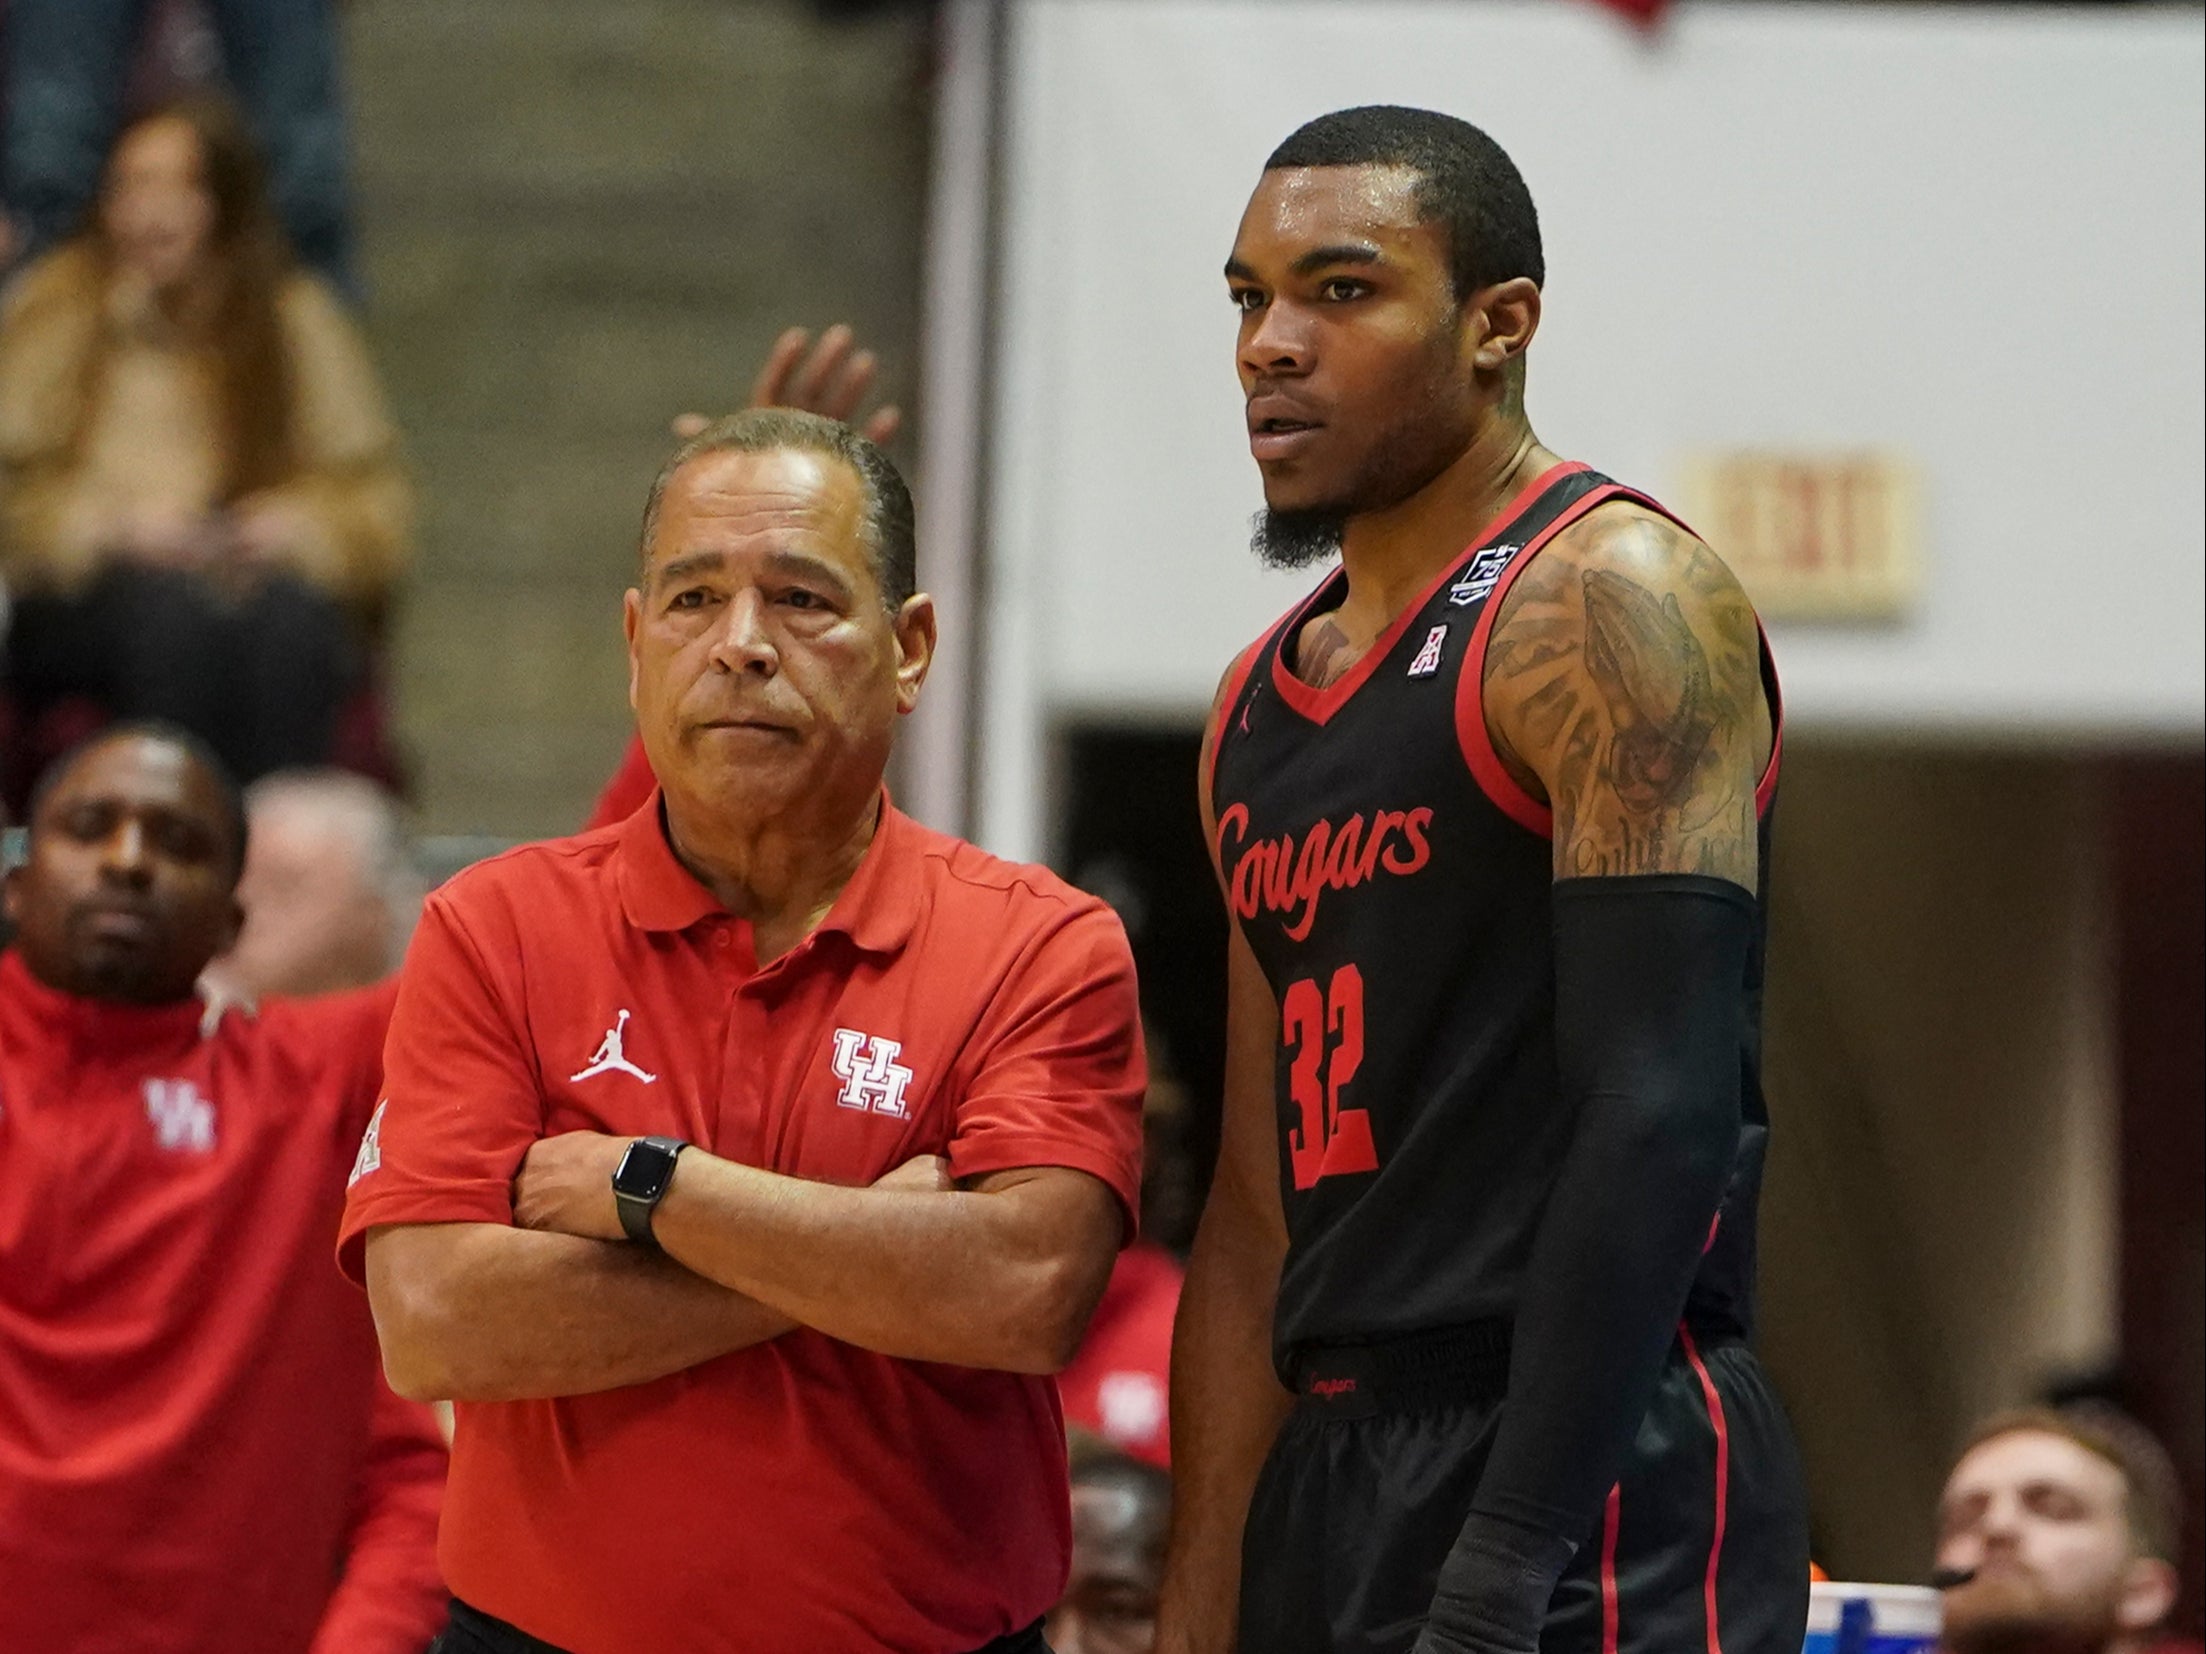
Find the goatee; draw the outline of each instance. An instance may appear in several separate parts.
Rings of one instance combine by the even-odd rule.
[[[1251,550],[1266,567],[1286,571],[1303,569],[1337,556],[1341,550],[1346,521],[1345,512],[1325,509],[1266,509],[1257,512],[1251,522]]]

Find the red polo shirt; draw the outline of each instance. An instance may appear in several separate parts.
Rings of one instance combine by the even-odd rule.
[[[1114,914],[1042,869],[1008,864],[916,824],[889,807],[857,873],[813,936],[761,970],[747,924],[727,914],[668,850],[656,796],[619,826],[513,852],[466,872],[432,897],[409,956],[386,1054],[386,1106],[345,1216],[341,1256],[357,1279],[367,1230],[382,1224],[511,1220],[510,1183],[531,1141],[570,1129],[677,1135],[732,1159],[803,1179],[864,1185],[918,1154],[945,1154],[960,1179],[1028,1165],[1078,1168],[1104,1181],[1134,1213],[1144,1078],[1132,958]],[[455,1595],[575,1654],[729,1650],[755,1654],[958,1654],[1034,1622],[1053,1604],[1068,1574],[1069,1500],[1060,1414],[1052,1380],[888,1358],[805,1329],[647,1385],[555,1400],[461,1405],[439,1558]]]
[[[443,1595],[432,1554],[446,1453],[434,1415],[385,1388],[371,1320],[328,1259],[360,1133],[375,1100],[389,990],[270,1005],[204,1029],[197,1000],[152,1009],[78,998],[40,984],[12,951],[0,955],[0,1651],[27,1654],[417,1654],[442,1619]]]

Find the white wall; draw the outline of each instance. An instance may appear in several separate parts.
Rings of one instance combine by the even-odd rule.
[[[2198,738],[2206,692],[2202,622],[2202,294],[2206,294],[2206,34],[2198,11],[1686,4],[1649,40],[1595,6],[1546,0],[1181,0],[1028,0],[1014,8],[1007,230],[979,837],[1008,854],[1045,851],[1047,732],[1067,714],[1196,716],[1229,655],[1294,598],[1302,583],[1258,574],[1243,548],[1259,490],[1242,438],[1220,264],[1265,153],[1303,118],[1356,101],[1424,103],[1479,121],[1513,152],[1542,209],[1551,275],[1529,406],[1549,445],[1662,492],[1695,447],[1880,445],[1913,455],[1927,477],[1926,590],[1906,625],[1784,629],[1777,640],[1798,728]]]

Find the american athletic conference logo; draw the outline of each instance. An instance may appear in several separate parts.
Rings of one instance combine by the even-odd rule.
[[[847,1028],[837,1028],[833,1035],[832,1071],[843,1083],[836,1101],[840,1107],[900,1119],[909,1117],[906,1093],[914,1077],[912,1069],[896,1060],[901,1050],[901,1043]]]

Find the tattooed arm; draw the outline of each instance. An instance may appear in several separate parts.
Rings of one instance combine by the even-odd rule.
[[[1670,872],[1708,874],[1753,889],[1756,881],[1755,789],[1769,754],[1773,731],[1759,671],[1759,637],[1752,609],[1737,581],[1708,548],[1676,525],[1636,506],[1598,509],[1536,556],[1503,599],[1484,665],[1483,691],[1489,732],[1506,768],[1534,796],[1552,804],[1556,877]]]
[[[1757,630],[1742,591],[1708,550],[1669,522],[1634,508],[1609,507],[1566,531],[1521,574],[1499,613],[1484,669],[1490,734],[1522,786],[1553,803],[1556,1102],[1571,1135],[1539,1222],[1514,1313],[1508,1386],[1499,1426],[1463,1528],[1442,1569],[1417,1654],[1535,1654],[1557,1580],[1599,1525],[1662,1373],[1738,1147],[1741,1001],[1753,931],[1756,846],[1754,791],[1772,739],[1759,683]]]

